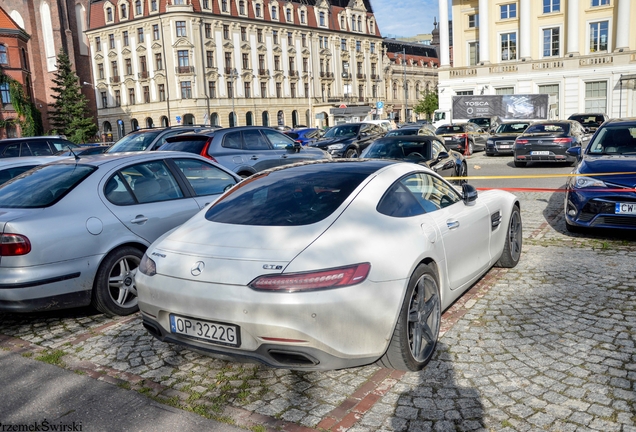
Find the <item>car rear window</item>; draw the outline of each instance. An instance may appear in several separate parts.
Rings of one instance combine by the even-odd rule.
[[[462,125],[451,125],[447,126],[442,126],[440,127],[436,130],[436,134],[443,134],[460,133],[464,132],[464,126]]]
[[[98,168],[92,166],[75,164],[56,164],[52,165],[39,166],[28,172],[20,175],[11,181],[0,186],[0,208],[38,208],[50,206],[63,197]]]
[[[227,195],[220,198],[206,213],[206,218],[213,222],[242,225],[277,226],[295,226],[312,224],[323,220],[334,212],[370,173],[366,170],[356,169],[347,169],[346,165],[326,167],[321,163],[266,173],[240,183]]]
[[[509,123],[505,124],[502,124],[498,126],[495,133],[499,134],[506,133],[523,133],[530,123]]]
[[[592,115],[589,114],[585,115],[574,115],[570,117],[570,120],[574,120],[580,123],[585,126],[598,126],[604,122],[603,116],[597,115]]]
[[[118,152],[143,151],[147,149],[161,131],[144,131],[142,132],[134,132],[124,137],[114,144],[108,151],[108,153]]]
[[[297,139],[299,136],[299,134],[298,133],[288,132],[285,134],[287,135],[291,138],[293,139]]]
[[[570,125],[565,123],[558,123],[548,124],[542,123],[544,124],[535,124],[530,126],[526,129],[525,133],[529,134],[534,133],[569,133]]]
[[[168,139],[170,140],[160,147],[160,150],[175,151],[180,151],[192,153],[200,155],[209,137],[205,136],[197,137],[188,137],[175,137]]]

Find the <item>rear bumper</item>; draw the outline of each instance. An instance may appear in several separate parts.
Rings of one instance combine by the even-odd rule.
[[[574,162],[578,159],[574,156],[568,155],[566,152],[569,147],[556,146],[547,148],[533,149],[523,145],[515,145],[513,150],[515,161],[526,162],[538,161],[545,162]],[[537,151],[550,152],[546,155],[542,155],[532,154]]]

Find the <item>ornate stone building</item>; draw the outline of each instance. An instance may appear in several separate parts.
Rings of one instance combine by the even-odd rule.
[[[358,106],[367,110],[384,96],[382,57],[382,40],[369,0],[305,0],[291,1],[269,0],[96,0],[90,4],[88,36],[98,110],[99,127],[102,132],[112,131],[114,139],[137,127],[184,124],[243,125],[329,125],[335,120],[331,109],[342,106]]]

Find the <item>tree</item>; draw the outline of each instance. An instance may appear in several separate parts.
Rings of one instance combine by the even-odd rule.
[[[91,140],[99,130],[88,110],[88,100],[81,92],[78,76],[73,69],[69,58],[63,48],[57,56],[57,69],[53,80],[52,97],[55,101],[51,106],[50,118],[54,133],[62,133],[71,141],[75,143],[84,143]]]
[[[414,111],[418,114],[426,114],[427,119],[430,120],[435,110],[439,108],[439,104],[437,92],[433,92],[428,90],[420,93],[425,97],[423,99],[419,100],[417,104],[414,108]]]

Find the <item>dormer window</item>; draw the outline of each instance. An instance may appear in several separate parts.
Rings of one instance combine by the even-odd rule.
[[[319,15],[319,25],[323,27],[326,25],[325,22],[325,14],[324,12],[320,12]]]
[[[372,20],[370,23],[370,33],[375,34],[374,23]]]
[[[358,31],[362,32],[363,30],[361,17],[358,17]]]
[[[222,0],[221,4],[221,8],[222,12],[228,12],[228,1],[226,0]]]
[[[126,4],[122,4],[120,8],[121,8],[121,18],[127,18],[127,9]]]
[[[341,30],[345,29],[345,18],[346,17],[342,16],[340,18],[340,26]]]
[[[142,9],[141,0],[136,0],[135,5],[135,11],[136,15],[141,15],[142,13]]]
[[[302,24],[305,24],[306,23],[305,12],[306,11],[301,11],[300,14],[300,20]]]
[[[151,11],[156,12],[158,9],[157,0],[151,0]]]
[[[351,29],[352,31],[356,31],[356,21],[355,17],[352,17],[351,22]]]
[[[286,20],[287,22],[291,22],[293,21],[292,16],[292,11],[289,7],[287,10],[286,8]]]
[[[245,1],[241,0],[239,3],[239,14],[241,15],[245,15]]]
[[[276,20],[278,19],[277,14],[277,8],[276,6],[272,6],[271,13],[271,17]]]
[[[255,13],[256,17],[261,17],[261,6],[260,4],[256,4],[255,7]]]
[[[106,11],[106,15],[108,23],[113,21],[113,15],[112,8],[107,8]]]

